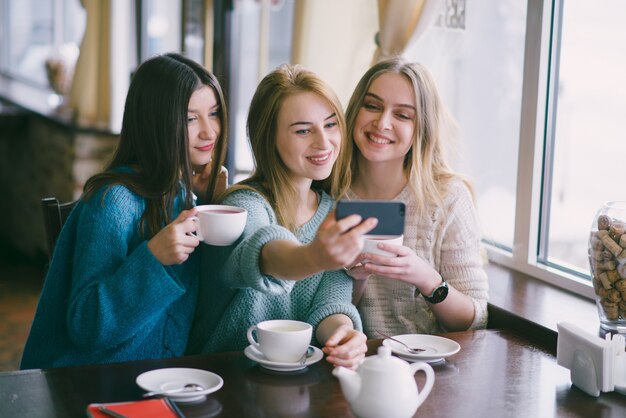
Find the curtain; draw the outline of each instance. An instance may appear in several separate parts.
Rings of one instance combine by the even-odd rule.
[[[332,85],[342,102],[346,104],[358,80],[370,65],[375,46],[372,41],[378,28],[377,19],[376,0],[298,0],[295,4],[292,40],[291,61],[302,65],[314,71]]]
[[[213,72],[213,59],[214,17],[214,7],[213,0],[205,0],[204,3],[204,65],[209,71]]]
[[[417,40],[433,23],[442,9],[443,0],[378,0],[379,24],[379,31],[377,35],[377,43],[378,47],[374,55],[373,63],[398,55],[402,55],[408,44]]]
[[[110,93],[111,87],[110,60],[110,29],[111,5],[109,1],[93,0],[80,0],[86,11],[86,25],[74,74],[70,96],[69,106],[74,110],[77,124],[84,126],[101,127],[108,128],[110,123],[111,97]]]

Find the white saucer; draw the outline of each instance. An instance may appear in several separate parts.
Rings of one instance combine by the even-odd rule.
[[[432,365],[444,362],[446,360],[442,357],[422,359],[413,357],[409,357],[398,353],[394,353],[394,355],[410,363],[417,362],[424,362],[428,363]]]
[[[217,374],[204,370],[188,368],[165,368],[150,371],[140,374],[136,379],[136,384],[143,389],[150,392],[155,391],[166,391],[181,388],[190,383],[194,383],[203,386],[206,390],[200,391],[173,393],[165,396],[176,402],[194,402],[205,398],[205,396],[218,390],[223,386],[223,379]]]
[[[258,363],[263,367],[270,370],[284,372],[289,372],[301,370],[312,364],[313,364],[319,361],[323,358],[323,353],[319,348],[311,346],[315,352],[306,360],[305,364],[286,362],[276,362],[268,360],[261,352],[251,345],[245,348],[244,353],[248,358]]]
[[[394,341],[387,339],[383,340],[383,344],[391,349],[394,354],[406,360],[413,361],[438,362],[449,356],[457,353],[461,349],[460,345],[456,342],[447,338],[433,335],[423,334],[405,334],[392,336],[398,340],[403,342],[412,347],[419,347],[425,349],[425,351],[415,354],[408,353],[402,345]]]

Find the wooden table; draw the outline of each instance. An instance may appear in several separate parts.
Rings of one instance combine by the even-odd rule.
[[[310,366],[306,371],[293,374],[278,374],[266,371],[239,352],[233,352],[155,361],[141,361],[100,366],[89,366],[0,373],[0,417],[84,417],[87,404],[94,402],[109,402],[141,399],[142,391],[135,383],[135,377],[145,371],[167,367],[188,367],[209,370],[222,376],[225,382],[223,388],[207,397],[204,402],[196,404],[179,404],[187,417],[353,417],[329,363],[322,361]],[[626,417],[626,396],[615,393],[606,393],[594,399],[571,385],[568,370],[557,365],[553,353],[509,331],[485,330],[444,334],[461,345],[461,351],[442,364],[434,365],[436,379],[431,393],[415,415],[421,417]],[[368,344],[373,354],[381,340],[372,340]],[[420,388],[423,383],[423,374],[417,373],[416,378]]]

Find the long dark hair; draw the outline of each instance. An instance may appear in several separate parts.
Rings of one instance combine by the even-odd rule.
[[[183,209],[193,207],[192,184],[192,171],[189,159],[189,143],[187,125],[187,113],[190,96],[203,85],[212,88],[218,101],[221,132],[214,151],[211,176],[205,199],[210,202],[216,198],[215,193],[219,171],[225,160],[227,144],[227,116],[225,100],[219,83],[213,74],[194,61],[176,53],[168,53],[151,58],[141,64],[133,76],[126,99],[119,144],[112,160],[104,172],[93,176],[85,183],[83,199],[88,199],[102,186],[122,185],[146,199],[147,205],[141,219],[140,232],[150,238],[173,219],[173,203],[183,184]],[[116,169],[122,166],[132,167],[131,172],[122,172]]]

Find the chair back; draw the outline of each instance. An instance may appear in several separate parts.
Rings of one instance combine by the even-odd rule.
[[[41,203],[48,253],[49,260],[51,259],[57,239],[66,220],[77,201],[73,201],[64,203],[59,203],[58,199],[54,197],[48,197],[41,199]]]

